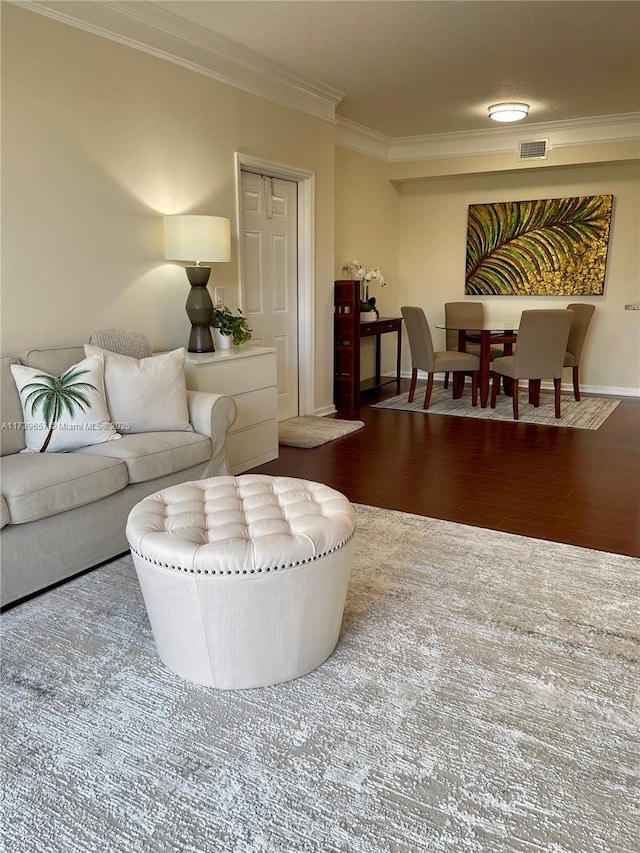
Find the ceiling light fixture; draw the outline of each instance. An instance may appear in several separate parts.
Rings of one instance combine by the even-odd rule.
[[[495,121],[502,122],[511,122],[518,121],[527,117],[529,109],[529,105],[524,103],[500,103],[488,107],[489,117]]]

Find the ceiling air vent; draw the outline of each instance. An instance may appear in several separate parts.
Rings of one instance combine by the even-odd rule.
[[[542,140],[520,142],[519,147],[519,160],[528,160],[535,159],[539,160],[546,159],[549,145],[548,146],[549,141],[547,138]]]

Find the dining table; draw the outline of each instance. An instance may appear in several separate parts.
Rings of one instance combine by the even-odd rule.
[[[437,324],[435,328],[458,331],[458,351],[467,352],[467,343],[474,343],[480,346],[479,357],[480,361],[479,378],[480,406],[485,408],[489,400],[490,360],[490,350],[492,346],[503,345],[505,355],[511,355],[513,351],[513,345],[516,341],[519,321],[488,321],[476,325],[472,328],[451,322]],[[462,396],[464,385],[464,375],[458,375],[454,372],[453,393],[454,399]]]

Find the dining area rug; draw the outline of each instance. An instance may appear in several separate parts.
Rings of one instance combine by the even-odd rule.
[[[576,402],[572,396],[562,396],[560,420],[555,417],[553,393],[542,391],[540,397],[540,406],[536,408],[528,403],[527,389],[520,390],[519,407],[519,422],[570,428],[597,430],[617,407],[620,401],[601,397],[582,397],[581,402]],[[434,386],[428,411],[423,409],[426,382],[418,383],[413,402],[408,403],[408,392],[387,399],[371,406],[374,408],[400,410],[419,413],[425,415],[447,415],[488,420],[513,421],[512,399],[502,394],[497,398],[495,410],[488,405],[484,408],[472,406],[470,392],[457,399],[452,399],[450,387],[447,391],[441,386]]]
[[[280,422],[278,426],[278,439],[280,445],[308,449],[317,447],[347,435],[364,427],[364,422],[359,420],[345,420],[315,416],[300,416]]]

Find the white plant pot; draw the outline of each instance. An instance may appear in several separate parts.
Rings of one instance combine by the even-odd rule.
[[[360,312],[360,322],[365,323],[375,321],[377,320],[377,315],[375,311],[368,312]]]
[[[232,335],[223,335],[218,328],[213,328],[212,331],[213,331],[214,345],[216,350],[225,350],[231,348],[233,339]]]

